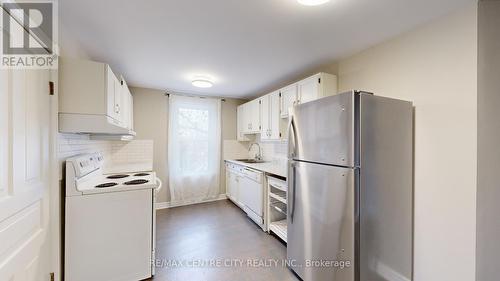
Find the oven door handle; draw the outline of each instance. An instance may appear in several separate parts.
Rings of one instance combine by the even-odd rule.
[[[156,192],[159,192],[161,190],[162,186],[162,182],[159,177],[156,177],[155,180],[157,184],[158,182],[158,185],[155,189]]]

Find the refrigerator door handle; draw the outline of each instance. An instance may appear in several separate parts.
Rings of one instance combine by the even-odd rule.
[[[292,192],[291,197],[289,193],[289,199],[290,199],[289,206],[290,214],[289,212],[290,219],[290,223],[293,223],[294,217],[295,208],[296,180],[296,174],[295,176],[296,170],[295,172],[296,166],[296,162],[290,159],[289,164],[289,169],[288,186],[288,190],[290,194],[290,190]],[[291,189],[290,187],[291,184]]]
[[[292,159],[296,156],[296,141],[297,137],[296,132],[296,128],[294,120],[293,113],[290,113],[290,121],[288,126],[289,144],[289,148],[288,155],[289,153],[289,158]]]

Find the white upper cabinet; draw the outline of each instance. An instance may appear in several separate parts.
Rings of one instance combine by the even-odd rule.
[[[239,106],[239,111],[238,117],[241,123],[240,130],[243,134],[255,134],[260,132],[260,99],[256,99]]]
[[[120,113],[121,100],[122,100],[121,96],[122,94],[120,82],[109,66],[110,65],[105,65],[106,79],[105,83],[107,88],[106,95],[106,101],[107,115],[118,121],[121,125],[122,117]]]
[[[261,140],[281,140],[283,128],[280,113],[280,94],[279,90],[269,94],[261,97],[261,130],[260,134]]]
[[[315,76],[310,77],[300,81],[297,84],[298,99],[297,100],[298,103],[305,103],[316,99],[320,96],[318,96],[320,80],[319,75],[315,75]]]
[[[280,109],[280,95],[279,90],[270,94],[269,97],[270,104],[269,111],[269,140],[280,140],[286,128],[286,122],[283,122],[280,115],[281,110]]]
[[[317,74],[297,82],[297,104],[300,104],[315,100],[324,97],[337,94],[337,76],[325,73],[319,73]]]
[[[281,101],[280,105],[281,109],[281,117],[283,118],[287,118],[289,114],[289,109],[295,105],[297,101],[297,84],[292,84],[280,90],[281,97]]]
[[[248,141],[250,140],[245,134],[245,132],[244,127],[245,129],[247,125],[245,109],[245,105],[241,105],[237,107],[237,140],[240,141]]]
[[[133,120],[132,97],[129,89],[124,79],[115,75],[108,64],[78,59],[60,58],[59,63],[59,127],[60,132],[75,133],[104,134],[131,135],[135,135],[135,132],[131,131],[133,127]]]
[[[287,122],[285,118],[288,118],[290,108],[296,105],[312,101],[324,97],[337,94],[337,76],[325,73],[319,73],[287,86],[279,90],[248,102],[238,107],[237,115],[238,121],[238,140],[243,141],[249,140],[246,135],[255,134],[260,134],[261,140],[281,140],[286,138],[285,134],[286,130]]]
[[[249,129],[248,133],[256,133],[260,132],[261,127],[260,116],[260,102],[257,98],[256,100],[253,100],[248,103],[248,115]]]
[[[270,130],[271,132],[270,123],[270,98],[271,94],[267,94],[269,95],[262,96],[260,99],[261,111],[261,129],[260,134],[261,136],[261,140],[266,140],[270,138]]]
[[[124,78],[122,76],[121,79],[121,94],[120,96],[121,100],[122,108],[120,108],[120,117],[124,126],[125,127],[131,130],[133,130],[133,98],[129,88]]]

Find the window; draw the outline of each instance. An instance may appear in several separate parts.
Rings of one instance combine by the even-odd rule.
[[[200,201],[217,197],[219,192],[221,153],[220,100],[216,99],[171,95],[169,101],[168,155],[169,179],[169,185],[172,202],[181,203]]]

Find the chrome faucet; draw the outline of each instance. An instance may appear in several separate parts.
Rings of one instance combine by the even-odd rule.
[[[250,151],[254,145],[257,145],[259,149],[258,153],[257,154],[256,153],[254,158],[257,160],[262,160],[262,156],[260,144],[255,142],[256,143],[252,143],[249,147],[248,149],[249,153]]]

